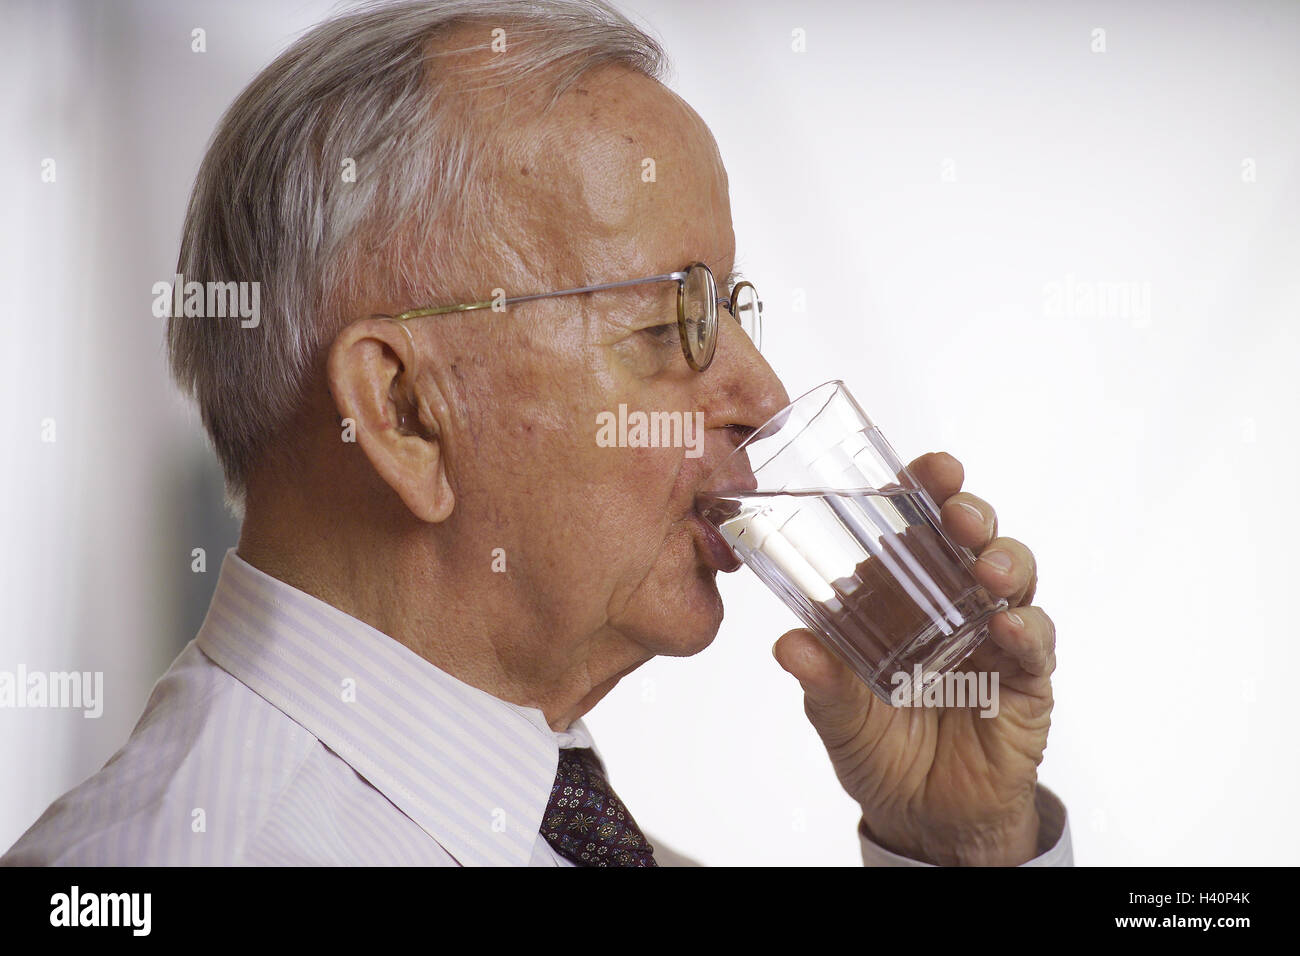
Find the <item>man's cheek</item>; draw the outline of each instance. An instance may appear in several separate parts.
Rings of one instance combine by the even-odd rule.
[[[673,546],[673,541],[682,537],[682,522],[665,507],[663,490],[634,485],[629,482],[623,485],[617,501],[611,501],[598,518],[599,534],[604,540],[585,542],[580,546],[604,554],[606,559],[617,563],[625,576],[643,576],[662,561],[666,551],[680,550],[680,544]]]
[[[666,508],[674,503],[674,499],[682,494],[681,481],[684,474],[684,450],[678,447],[623,448],[627,458],[627,478],[644,494],[653,495],[662,507]]]

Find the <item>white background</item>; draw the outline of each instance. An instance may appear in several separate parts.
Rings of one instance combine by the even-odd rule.
[[[675,65],[674,87],[712,126],[729,170],[741,267],[764,293],[768,355],[794,395],[828,378],[843,378],[905,459],[944,448],[965,462],[968,488],[998,508],[1002,530],[1034,549],[1043,575],[1037,599],[1058,625],[1057,707],[1041,779],[1066,800],[1079,864],[1276,864],[1297,862],[1296,625],[1289,599],[1295,592],[1297,355],[1300,296],[1300,5],[1292,3],[713,3],[638,0],[622,4],[660,35]],[[327,3],[9,3],[4,6],[0,130],[3,469],[0,473],[0,670],[104,670],[108,702],[98,722],[60,711],[0,710],[0,851],[13,842],[53,799],[101,766],[128,735],[153,683],[195,629],[234,527],[220,518],[220,487],[196,420],[169,385],[149,286],[172,275],[184,202],[208,137],[229,100],[287,43],[330,11]],[[856,814],[803,715],[799,686],[771,660],[771,643],[797,621],[745,570],[724,580],[728,616],[713,647],[693,659],[653,661],[623,682],[588,718],[620,793],[645,829],[706,863],[856,864]],[[1051,308],[1064,284],[1130,283],[1149,294],[1149,309]],[[207,575],[190,573],[190,548],[209,548]],[[192,28],[207,30],[207,53],[190,52]],[[57,182],[40,182],[43,158],[56,158]],[[56,442],[40,441],[45,418],[56,420]],[[806,53],[791,50],[794,29],[806,30]]]

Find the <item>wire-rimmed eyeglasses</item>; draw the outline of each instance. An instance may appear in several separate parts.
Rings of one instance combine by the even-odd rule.
[[[678,283],[677,308],[677,323],[683,354],[692,369],[703,373],[713,360],[718,338],[718,305],[724,306],[759,349],[761,345],[762,303],[752,283],[744,280],[735,284],[727,297],[719,297],[713,272],[704,264],[696,261],[682,271],[653,276],[558,291],[495,299],[449,306],[412,309],[392,316],[378,316],[401,322],[416,318],[500,307],[540,299],[595,292],[655,282],[674,281]]]

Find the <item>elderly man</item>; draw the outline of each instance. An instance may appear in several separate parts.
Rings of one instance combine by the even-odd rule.
[[[167,326],[174,375],[195,396],[243,523],[238,549],[227,554],[204,626],[158,683],[131,738],[100,772],[54,803],[3,860],[20,864],[494,864],[643,866],[688,862],[644,835],[612,789],[582,719],[624,676],[657,655],[692,656],[713,641],[723,615],[715,574],[735,566],[693,508],[703,478],[789,398],[740,321],[727,177],[708,127],[659,81],[664,61],[656,43],[600,2],[431,1],[366,8],[316,27],[257,77],[226,114],[200,170],[186,218],[179,268],[188,282],[260,282],[259,321],[180,315]],[[1036,564],[1023,544],[997,535],[994,509],[961,489],[961,464],[942,453],[912,463],[955,538],[979,552],[978,579],[1016,610],[996,615],[983,656],[1001,672],[1001,713],[985,720],[973,709],[890,710],[804,629],[783,635],[774,654],[805,690],[806,711],[862,816],[858,837],[866,864],[1069,864],[1064,807],[1036,781],[1052,711],[1053,625],[1032,600]],[[666,447],[601,448],[595,423],[619,407],[703,413],[702,455]],[[678,320],[678,291],[713,300],[706,271],[717,278],[717,322]]]

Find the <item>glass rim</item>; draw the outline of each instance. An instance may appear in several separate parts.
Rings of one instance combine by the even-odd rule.
[[[714,478],[727,471],[730,464],[742,454],[747,454],[750,446],[759,441],[771,438],[784,426],[791,409],[807,401],[812,405],[812,397],[823,390],[827,390],[826,396],[809,418],[809,422],[826,408],[837,393],[843,392],[850,402],[862,412],[842,379],[832,379],[810,388],[792,400],[771,416],[759,427],[723,458],[717,467],[711,471],[704,484],[707,493],[713,494],[733,489],[712,487]],[[752,474],[758,472],[767,461],[751,469]],[[784,446],[774,452],[769,461],[784,450]],[[869,417],[862,413],[864,419],[873,427]]]

